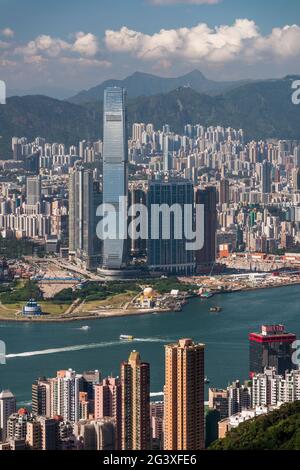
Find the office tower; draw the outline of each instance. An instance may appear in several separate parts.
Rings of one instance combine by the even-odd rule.
[[[262,194],[266,194],[271,193],[272,177],[271,173],[272,167],[271,163],[266,160],[261,164],[261,190]]]
[[[130,246],[130,251],[133,257],[137,257],[145,255],[147,247],[147,242],[145,238],[141,237],[137,239],[129,228],[134,227],[131,223],[135,217],[129,216],[128,221],[129,231],[128,236],[129,234]],[[138,209],[137,205],[141,205],[146,206],[147,201],[147,197],[146,193],[143,189],[137,188],[132,188],[129,192],[129,196],[128,200],[129,204],[129,208],[134,205]],[[141,224],[147,224],[147,220],[143,221],[142,218],[142,214],[138,212],[137,217],[141,216]],[[139,230],[143,229],[140,226],[138,229]]]
[[[122,450],[149,450],[151,446],[150,413],[150,365],[141,361],[140,353],[133,351],[130,355],[128,361],[121,364],[122,409]]]
[[[7,436],[7,423],[10,416],[11,415],[16,412],[16,399],[14,395],[8,390],[5,390],[0,393],[0,441],[5,441]]]
[[[99,384],[101,379],[101,374],[98,369],[93,371],[87,371],[83,372],[82,376],[83,380],[82,385],[82,391],[87,393],[88,407],[88,412],[91,416],[94,412],[95,387],[95,386]]]
[[[27,156],[26,157],[24,160],[24,169],[27,171],[36,175],[39,175],[39,161],[40,157],[39,152],[37,152]]]
[[[109,377],[104,379],[102,384],[95,385],[95,401],[94,416],[95,420],[103,419],[104,418],[109,417],[114,419],[116,428],[115,437],[115,449],[120,451],[121,447],[122,416],[122,407],[121,384],[118,378]]]
[[[294,168],[292,172],[292,181],[293,189],[295,192],[300,191],[300,168]]]
[[[232,383],[227,389],[228,393],[228,415],[229,417],[233,415],[242,411],[242,410],[251,408],[251,388],[246,381],[245,384],[241,384],[239,380]]]
[[[41,180],[40,176],[36,176],[34,177],[27,177],[26,182],[26,201],[27,205],[33,206],[41,202]]]
[[[220,205],[227,204],[229,204],[230,200],[230,189],[229,180],[224,178],[220,181],[219,186],[219,201]]]
[[[188,241],[185,235],[185,219],[193,230],[194,192],[193,184],[189,181],[183,180],[170,180],[168,181],[153,181],[149,182],[147,205],[148,209],[148,230],[149,236],[147,241],[148,263],[149,270],[173,274],[186,275],[193,274],[195,266],[194,257],[194,252],[187,245]]]
[[[96,233],[96,212],[98,204],[101,200],[101,195],[98,186],[93,180],[93,175],[91,170],[87,170],[82,167],[75,167],[71,172],[69,176],[69,253],[75,255],[76,259],[82,263],[86,269],[92,270],[96,268],[99,262],[100,256],[100,251],[99,240]]]
[[[204,448],[204,352],[205,346],[202,344],[196,344],[190,339],[181,339],[178,343],[165,346],[165,376],[164,399],[164,450],[191,450],[196,451]]]
[[[104,117],[103,115],[104,127],[103,160],[103,203],[113,205],[114,211],[111,216],[118,219],[116,237],[103,237],[102,265],[104,269],[111,270],[119,270],[126,267],[127,255],[127,246],[125,236],[127,239],[127,204],[126,200],[128,189],[128,182],[127,163],[128,159],[127,136],[127,128],[125,102],[126,92],[121,88],[115,87],[106,89],[104,95]],[[108,218],[110,218],[111,211],[108,211]]]
[[[32,413],[35,415],[50,417],[51,415],[51,389],[49,381],[45,378],[41,378],[33,383],[32,388]]]
[[[261,329],[261,333],[252,333],[249,335],[250,351],[250,377],[258,373],[263,373],[265,368],[270,367],[275,368],[276,373],[280,375],[284,375],[286,371],[290,371],[297,368],[293,363],[292,356],[295,350],[293,344],[297,339],[295,334],[285,332],[285,327],[282,325],[263,325]]]
[[[204,248],[195,252],[196,260],[197,272],[210,272],[213,268],[216,258],[216,241],[217,221],[216,198],[216,189],[213,187],[206,187],[204,190],[198,189],[196,193],[196,204],[204,205]]]

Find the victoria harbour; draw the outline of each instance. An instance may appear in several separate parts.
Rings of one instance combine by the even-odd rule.
[[[18,403],[29,406],[31,399],[31,385],[35,379],[41,376],[54,376],[58,369],[74,368],[78,373],[86,370],[99,369],[104,377],[109,374],[118,375],[121,361],[126,360],[132,350],[140,351],[143,360],[151,363],[151,391],[153,395],[162,391],[164,382],[164,345],[182,338],[187,337],[206,344],[206,364],[205,373],[210,381],[210,387],[224,387],[233,380],[239,379],[243,381],[248,378],[249,367],[248,360],[248,334],[252,331],[259,331],[262,324],[284,323],[287,329],[300,336],[299,307],[299,286],[220,295],[208,300],[192,299],[182,312],[152,314],[148,315],[94,320],[89,322],[89,329],[84,322],[49,323],[0,323],[0,337],[6,344],[7,364],[0,367],[0,384],[3,389],[10,388],[16,396]],[[130,342],[119,341],[120,334],[133,335],[135,339]],[[222,306],[222,313],[210,313],[210,307]]]

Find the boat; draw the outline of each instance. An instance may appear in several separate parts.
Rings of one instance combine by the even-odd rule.
[[[204,382],[205,384],[209,384],[210,382],[209,378],[206,376],[205,377]]]
[[[130,341],[134,340],[134,336],[132,335],[125,335],[121,334],[119,338],[120,338],[120,340]]]
[[[222,312],[222,308],[220,307],[211,307],[210,310],[211,313],[218,313]]]
[[[203,299],[208,299],[214,296],[214,294],[210,292],[207,292],[199,294],[200,298]]]
[[[87,331],[91,328],[88,326],[83,326],[79,329],[83,331]]]

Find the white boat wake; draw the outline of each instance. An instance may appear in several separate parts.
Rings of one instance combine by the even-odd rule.
[[[112,346],[117,346],[127,344],[132,344],[137,342],[144,343],[150,343],[154,342],[159,343],[165,343],[169,341],[165,339],[153,338],[136,338],[128,343],[124,343],[124,341],[115,341],[96,343],[87,344],[48,349],[42,350],[22,352],[21,353],[9,354],[6,355],[6,359],[23,358],[37,356],[62,353],[65,352],[71,352],[76,351],[93,349],[104,348]]]

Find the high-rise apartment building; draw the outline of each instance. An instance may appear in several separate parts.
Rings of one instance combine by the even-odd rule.
[[[122,404],[122,450],[146,450],[151,448],[150,412],[150,365],[141,361],[140,355],[137,351],[133,351],[130,355],[128,361],[121,363],[121,370]]]
[[[14,395],[8,390],[5,390],[0,393],[0,441],[1,441],[5,442],[7,435],[7,425],[10,415],[16,412],[16,399]]]
[[[33,383],[32,388],[32,413],[35,415],[43,416],[47,417],[51,417],[51,389],[49,381],[45,378],[41,378]]]
[[[104,379],[102,383],[94,386],[95,394],[95,399],[94,416],[95,420],[97,420],[109,417],[115,419],[115,449],[120,451],[121,447],[121,441],[122,419],[122,405],[121,384],[118,378],[109,377]]]
[[[229,204],[230,200],[230,189],[229,180],[225,178],[222,178],[219,184],[219,204],[221,205],[225,204]]]
[[[165,346],[165,376],[164,399],[164,450],[199,450],[204,448],[204,429],[205,425],[204,416],[204,354],[205,346],[202,344],[196,344],[190,339],[181,339],[178,343]]]
[[[119,270],[126,267],[127,259],[127,245],[124,233],[127,239],[127,209],[128,177],[127,167],[128,157],[128,151],[127,128],[125,103],[126,93],[124,89],[115,87],[105,89],[104,98],[104,114],[103,118],[104,124],[103,163],[103,203],[109,205],[111,209],[108,212],[108,219],[111,213],[113,218],[117,217],[117,233],[112,236],[103,236],[102,265],[103,269],[110,270]]]

